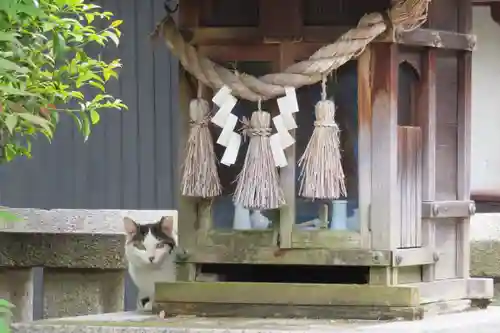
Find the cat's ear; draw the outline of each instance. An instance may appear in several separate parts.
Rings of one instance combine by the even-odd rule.
[[[174,228],[173,221],[173,217],[169,216],[164,216],[160,219],[159,223],[161,227],[162,232],[166,234],[167,235],[171,236],[173,232],[173,226]]]
[[[137,229],[138,229],[137,225],[132,219],[128,217],[124,217],[123,221],[124,223],[124,228],[126,233],[128,237],[132,237],[137,234]]]

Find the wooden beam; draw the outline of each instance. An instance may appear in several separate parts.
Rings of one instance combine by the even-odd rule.
[[[500,0],[471,0],[473,5],[476,6],[489,5],[497,3],[500,3]]]
[[[416,306],[421,303],[417,287],[391,287],[367,285],[317,284],[270,283],[220,282],[177,282],[173,283],[158,283],[155,293],[155,302],[182,302],[240,304],[260,304],[307,305],[358,305],[375,306],[379,305],[394,306]]]
[[[179,10],[178,14],[179,22],[179,26],[182,28],[194,28],[198,27],[199,23],[200,14],[201,2],[200,0],[183,0],[179,2]]]
[[[471,199],[477,202],[491,202],[500,203],[500,194],[498,191],[494,190],[492,191],[472,191],[471,194]]]
[[[355,318],[361,320],[419,320],[423,318],[424,311],[420,306],[402,307],[393,307],[385,305],[375,306],[349,305],[350,306],[334,305],[322,305],[292,306],[285,304],[272,305],[262,304],[241,304],[207,303],[191,302],[187,303],[179,302],[159,302],[155,304],[153,309],[154,313],[160,313],[162,310],[170,316],[221,317],[246,318],[270,318],[270,316],[275,319],[279,318],[288,319],[292,318],[313,319],[326,319],[330,320],[345,319],[347,320]]]
[[[342,249],[359,249],[361,245],[361,236],[359,232],[346,230],[338,230],[334,232],[330,230],[300,230],[294,229],[292,237],[292,246],[294,249],[303,248]]]
[[[474,35],[447,31],[442,31],[427,29],[417,29],[413,31],[398,33],[393,40],[392,35],[385,35],[374,41],[382,43],[396,43],[401,45],[427,47],[442,49],[463,50],[473,50],[476,43],[476,39]],[[245,27],[224,28],[218,27],[206,27],[188,30],[191,38],[188,42],[199,45],[257,45],[262,44],[262,33],[259,28]],[[312,44],[317,48],[336,41],[342,34],[350,29],[347,27],[330,27],[308,26],[302,28],[302,36],[300,43]]]
[[[286,41],[292,41],[301,38],[303,25],[302,20],[302,0],[259,0],[259,32],[264,43],[272,43]]]
[[[425,248],[418,248],[398,249],[393,252],[392,267],[399,267],[416,266],[434,264],[439,258],[435,254],[433,249],[423,247]]]
[[[474,50],[477,42],[475,35],[469,34],[464,34],[446,31],[440,31],[428,29],[417,29],[412,31],[400,33],[393,41],[399,44],[410,46],[420,46],[441,49],[464,50]],[[391,40],[389,35],[378,41],[390,42]]]
[[[202,45],[198,47],[198,51],[202,54],[217,62],[248,61],[260,61],[264,62],[279,58],[280,50],[279,44],[264,44],[262,45],[240,45],[236,46],[226,45]]]
[[[443,218],[467,218],[474,214],[475,210],[475,206],[474,202],[469,200],[463,201],[424,201],[422,204],[422,217],[430,219]]]
[[[230,264],[277,265],[300,265],[323,266],[327,265],[340,266],[358,266],[387,267],[391,266],[391,251],[375,251],[358,249],[354,250],[307,249],[278,249],[275,247],[270,247],[256,246],[252,248],[245,248],[236,246],[232,247],[230,246],[217,245],[204,247],[198,246],[185,261],[189,263],[202,264],[221,263]]]

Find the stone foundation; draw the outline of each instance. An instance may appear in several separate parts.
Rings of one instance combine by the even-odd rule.
[[[74,318],[65,318],[28,323],[14,324],[13,333],[136,333],[215,333],[219,332],[236,333],[285,333],[289,332],[318,333],[406,333],[411,332],[444,333],[497,333],[500,325],[500,307],[491,307],[486,310],[480,310],[464,313],[436,316],[420,321],[407,322],[403,321],[389,322],[380,321],[330,320],[276,319],[252,319],[236,318],[232,319],[196,318],[191,317],[162,319],[155,316],[133,313],[120,313],[101,315],[86,316]]]

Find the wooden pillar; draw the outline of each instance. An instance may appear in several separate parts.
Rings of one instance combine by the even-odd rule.
[[[371,247],[375,250],[396,250],[400,234],[397,174],[397,117],[398,85],[397,81],[398,71],[398,57],[396,44],[376,44],[371,45],[371,66],[370,73],[373,80],[370,96],[372,111],[371,156],[371,196],[370,213]],[[389,267],[370,267],[369,284],[392,285],[397,284],[397,268]]]
[[[196,242],[196,227],[198,216],[198,205],[196,200],[191,198],[185,197],[181,195],[181,191],[180,182],[182,178],[180,167],[176,182],[176,193],[179,197],[178,201],[179,203],[178,228],[179,246],[189,252],[195,248]],[[191,90],[187,80],[186,74],[183,69],[179,69],[179,82],[180,126],[180,142],[183,148],[187,141],[189,134],[189,102],[194,93]],[[195,278],[195,273],[196,269],[195,264],[187,263],[182,263],[177,271],[177,279],[180,281],[193,281]],[[185,156],[185,149],[182,148],[178,150],[179,154],[178,160],[181,165]]]
[[[418,111],[416,120],[422,131],[423,147],[423,152],[422,156],[423,162],[423,173],[422,196],[423,201],[435,201],[436,173],[436,76],[436,50],[428,49],[422,54],[422,74],[419,92],[420,93]],[[435,233],[436,229],[435,220],[425,218],[422,222],[423,246],[434,250],[435,246]],[[435,277],[435,265],[426,265],[423,269],[423,282],[429,282],[434,281]]]
[[[280,222],[279,226],[280,242],[280,248],[292,248],[292,239],[293,225],[295,224],[296,210],[296,143],[285,150],[288,166],[280,170],[280,181],[284,194],[286,205],[280,211]],[[282,71],[295,62],[295,48],[292,42],[284,42],[280,44],[280,53],[278,61],[274,65],[274,69],[278,71]],[[295,130],[291,130],[290,133],[295,138]]]
[[[458,129],[457,137],[458,141],[457,148],[458,152],[457,159],[457,200],[470,200],[471,140],[471,76],[472,54],[470,51],[460,51],[458,58],[458,113],[457,117]],[[470,218],[463,218],[458,221],[457,250],[457,277],[468,278],[470,274]],[[462,33],[471,33],[472,29],[472,4],[470,0],[458,0],[459,7],[458,30]]]
[[[372,106],[372,150],[371,161],[372,165],[371,200],[370,216],[372,237],[371,242],[372,248],[376,250],[394,250],[398,242],[400,230],[398,215],[397,158],[397,115],[398,85],[397,80],[398,68],[397,45],[376,43],[372,47],[372,66],[371,73],[373,77],[373,85],[371,94]]]
[[[371,63],[372,59],[372,51],[369,46],[358,59],[357,67],[358,83],[358,194],[359,208],[360,230],[362,247],[367,249],[371,248],[370,219],[371,192],[372,172],[372,167],[371,163],[372,157],[372,98],[371,92],[372,86]]]

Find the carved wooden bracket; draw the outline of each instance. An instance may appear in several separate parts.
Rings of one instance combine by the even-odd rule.
[[[440,218],[466,218],[474,215],[476,211],[476,207],[474,201],[430,201],[422,203],[422,218],[433,218],[431,219]]]

